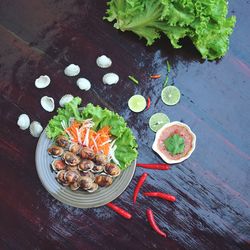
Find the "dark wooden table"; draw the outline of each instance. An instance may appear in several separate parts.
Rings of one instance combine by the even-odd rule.
[[[0,155],[1,163],[0,186],[0,249],[209,249],[250,249],[250,131],[250,90],[249,86],[250,62],[249,1],[229,1],[229,14],[237,15],[237,24],[231,39],[231,48],[224,58],[216,62],[202,61],[198,53],[189,41],[183,41],[184,47],[179,50],[172,49],[170,42],[163,38],[152,47],[146,47],[144,42],[132,34],[119,32],[113,28],[111,24],[102,20],[106,9],[105,1],[84,0],[43,0],[39,1],[21,0],[0,0],[0,115],[1,119],[0,134]],[[183,163],[173,166],[171,171],[146,171],[151,175],[144,187],[147,191],[156,189],[176,195],[177,202],[172,204],[156,199],[147,199],[140,195],[136,206],[132,206],[131,197],[138,178],[145,170],[138,168],[132,181],[127,190],[114,202],[130,211],[134,215],[130,221],[124,219],[106,207],[85,210],[71,207],[58,202],[43,187],[36,173],[34,156],[37,140],[30,135],[28,131],[21,131],[16,124],[18,115],[25,112],[34,120],[39,120],[44,127],[53,114],[44,111],[40,105],[40,98],[45,95],[53,96],[57,104],[61,96],[68,93],[82,97],[84,105],[91,102],[113,109],[123,115],[134,132],[139,142],[139,162],[161,162],[160,158],[152,152],[151,147],[154,137],[148,126],[149,117],[156,112],[165,112],[172,121],[177,120],[188,123],[197,135],[197,148],[192,157]],[[151,80],[148,75],[156,73],[166,74],[166,59],[173,67],[169,78],[182,92],[181,102],[173,107],[166,107],[159,98],[163,79]],[[114,60],[111,70],[118,73],[121,79],[117,86],[103,86],[101,79],[105,71],[96,67],[95,60],[100,54],[106,54]],[[75,84],[76,79],[64,76],[63,69],[70,63],[75,63],[81,66],[81,76],[87,77],[92,83],[92,89],[88,92],[81,91]],[[127,106],[128,97],[136,93],[151,97],[152,103],[150,110],[137,114],[130,112]],[[151,229],[146,220],[145,211],[149,207],[153,209],[160,227],[170,234],[167,239],[162,238]],[[53,82],[48,88],[41,90],[34,88],[34,81],[40,74],[48,74]],[[141,81],[138,87],[126,78],[130,74],[134,75]]]

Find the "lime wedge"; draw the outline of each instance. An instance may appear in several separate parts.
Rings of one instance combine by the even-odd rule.
[[[174,86],[168,86],[164,88],[161,93],[161,98],[163,102],[167,105],[175,105],[179,102],[180,98],[180,92],[178,88]]]
[[[170,120],[168,116],[163,113],[154,113],[156,114],[152,115],[149,121],[149,126],[152,131],[156,132],[166,124],[170,122]]]
[[[143,96],[139,95],[135,95],[133,96],[129,99],[128,104],[129,108],[134,112],[139,112],[143,111],[146,107],[147,103],[146,105],[146,100]]]

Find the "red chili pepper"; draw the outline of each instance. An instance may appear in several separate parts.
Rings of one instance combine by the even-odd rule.
[[[164,164],[160,163],[154,164],[156,163],[151,164],[137,163],[137,167],[141,167],[149,169],[164,170],[169,170],[170,168],[171,167],[167,164],[163,163]]]
[[[133,200],[134,204],[136,203],[137,197],[140,190],[140,189],[145,181],[148,175],[149,174],[145,173],[143,174],[142,174],[136,186],[134,191]]]
[[[122,216],[127,219],[131,219],[132,217],[132,215],[123,209],[110,202],[110,203],[105,204],[114,211]]]
[[[153,212],[152,210],[148,208],[146,212],[148,220],[151,226],[154,230],[155,231],[160,235],[166,238],[167,237],[166,233],[163,232],[157,225],[154,218]]]
[[[164,199],[168,201],[174,202],[176,201],[176,197],[172,195],[160,192],[144,192],[144,196],[152,197],[156,197]]]
[[[155,74],[157,75],[151,75],[150,78],[153,79],[157,79],[161,77],[161,75],[159,74]]]
[[[148,110],[149,109],[151,105],[151,100],[149,96],[147,100],[147,105],[146,110]]]

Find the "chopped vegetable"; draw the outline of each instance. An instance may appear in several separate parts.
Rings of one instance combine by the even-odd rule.
[[[151,100],[149,96],[147,100],[147,105],[146,110],[148,110],[149,109],[151,105]]]
[[[169,74],[171,70],[171,66],[168,60],[167,62],[167,70],[168,74]]]
[[[137,197],[140,190],[140,189],[145,181],[148,175],[149,174],[145,173],[144,174],[143,173],[138,181],[134,191],[133,200],[134,204],[136,203]]]
[[[132,215],[123,209],[114,204],[110,202],[110,203],[105,204],[114,211],[123,217],[127,219],[131,219],[132,217]]]
[[[144,196],[152,197],[156,197],[164,199],[168,201],[174,202],[176,201],[176,197],[172,195],[160,192],[144,192]]]
[[[163,163],[149,164],[141,163],[137,163],[136,166],[139,167],[150,169],[161,170],[168,170],[170,169],[169,165],[164,163],[162,164]]]
[[[156,232],[160,235],[166,238],[167,237],[166,233],[163,232],[157,225],[154,218],[153,212],[152,210],[148,208],[146,212],[148,220],[151,226],[154,230]]]
[[[163,142],[165,146],[167,151],[171,153],[172,155],[176,155],[184,152],[185,145],[184,140],[185,139],[178,134],[175,134],[169,137]]]
[[[207,59],[212,60],[220,58],[227,52],[229,45],[229,37],[233,30],[236,20],[235,16],[227,17],[228,8],[226,0],[183,0],[179,1],[167,0],[112,0],[108,2],[107,17],[104,18],[111,22],[115,21],[114,27],[123,31],[131,31],[147,40],[147,45],[151,45],[163,34],[167,35],[171,43],[174,48],[181,48],[179,41],[185,37],[189,37],[201,54],[203,59]]]
[[[136,84],[139,84],[139,81],[134,77],[129,75],[128,78]]]
[[[150,78],[153,79],[157,79],[161,77],[161,75],[159,74],[155,74],[157,75],[151,75]]]

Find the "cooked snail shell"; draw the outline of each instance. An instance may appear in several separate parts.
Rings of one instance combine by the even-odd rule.
[[[77,188],[78,190],[80,186],[78,182],[73,182],[75,183],[70,184],[70,189],[73,191],[77,190]]]
[[[90,170],[94,173],[99,173],[103,171],[104,169],[105,168],[101,165],[94,165],[94,167]]]
[[[83,171],[87,171],[91,170],[94,166],[94,162],[90,160],[84,160],[79,164],[78,169],[78,170]]]
[[[64,159],[66,164],[71,166],[75,166],[79,164],[80,162],[80,158],[76,155],[71,152],[68,151],[64,153],[63,158]]]
[[[77,172],[69,170],[70,171],[66,171],[64,175],[64,179],[65,179],[67,183],[71,184],[78,181],[79,177],[79,174]]]
[[[104,165],[108,162],[107,156],[101,153],[98,153],[98,155],[97,153],[94,159],[94,160],[97,164]]]
[[[69,141],[67,137],[62,135],[60,137],[59,135],[56,139],[56,144],[59,146],[64,148],[68,146],[69,145]]]
[[[106,175],[99,175],[95,177],[95,184],[96,182],[99,186],[104,187],[110,186],[112,184],[113,180],[110,176]]]
[[[56,145],[53,145],[49,147],[47,151],[48,151],[48,153],[54,157],[58,157],[62,155],[64,151],[62,148]]]
[[[93,180],[89,177],[85,176],[81,176],[83,177],[80,177],[79,182],[80,188],[84,189],[82,190],[87,190],[91,188],[92,186]]]
[[[84,147],[81,151],[80,153],[82,158],[84,159],[88,159],[93,160],[95,156],[95,154],[93,150],[87,147]]]
[[[91,193],[96,191],[98,188],[98,184],[94,183],[93,182],[91,188],[86,191],[90,193]]]
[[[120,169],[116,164],[112,163],[107,163],[104,168],[105,173],[113,177],[116,177],[120,175],[121,171]]]
[[[75,154],[78,154],[81,150],[82,146],[80,144],[76,143],[72,143],[69,147],[69,151]]]
[[[65,170],[66,169],[66,165],[63,160],[55,159],[51,164],[53,170],[57,172],[61,170]]]
[[[88,177],[92,179],[93,183],[95,179],[95,175],[91,172],[80,172],[80,175],[84,177]]]
[[[69,185],[64,178],[64,176],[66,172],[65,170],[62,170],[58,172],[56,176],[57,181],[61,184],[65,186],[68,186]]]

